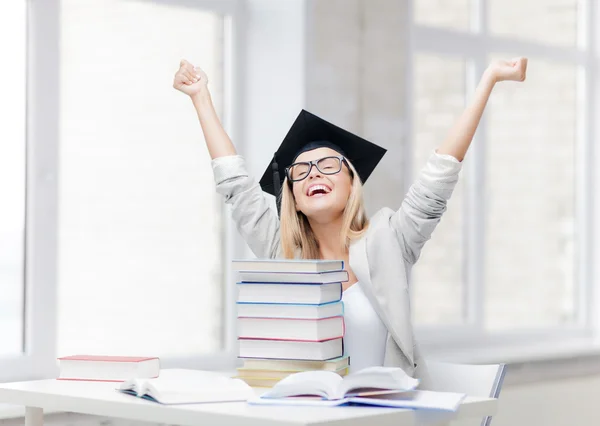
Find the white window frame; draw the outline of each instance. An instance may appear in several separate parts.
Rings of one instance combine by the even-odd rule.
[[[600,317],[594,308],[600,306],[600,288],[597,266],[600,259],[598,222],[594,220],[594,211],[600,211],[600,202],[596,192],[600,187],[600,173],[594,173],[594,154],[600,161],[600,153],[593,146],[600,132],[599,113],[600,87],[599,45],[600,32],[594,24],[600,17],[599,7],[594,0],[579,0],[578,41],[578,47],[557,47],[510,37],[492,36],[488,29],[488,0],[473,0],[471,32],[420,25],[415,22],[414,3],[419,0],[409,0],[408,11],[407,63],[412,65],[408,66],[406,83],[408,142],[405,146],[405,158],[412,158],[412,144],[414,140],[414,111],[415,105],[413,67],[417,53],[428,53],[467,59],[467,101],[488,64],[488,54],[496,52],[517,52],[521,55],[583,66],[585,70],[579,77],[583,84],[578,84],[581,116],[577,126],[576,154],[578,163],[584,166],[576,170],[576,224],[578,262],[576,266],[578,276],[576,306],[576,320],[573,325],[490,333],[482,329],[484,310],[484,276],[482,264],[485,237],[483,192],[485,172],[486,118],[484,114],[469,153],[470,161],[466,162],[463,173],[469,176],[469,186],[465,193],[464,210],[469,219],[466,223],[468,228],[463,230],[465,243],[463,273],[465,277],[464,324],[453,326],[417,326],[416,333],[426,350],[433,352],[448,352],[494,346],[504,347],[560,340],[584,339],[591,343],[595,334],[600,333]],[[411,181],[412,171],[410,166],[405,168],[406,191]]]
[[[0,358],[0,382],[56,377],[57,329],[57,262],[58,186],[59,166],[58,162],[60,81],[59,76],[60,52],[59,46],[60,26],[60,0],[28,1],[27,68],[27,161],[26,230],[24,352],[19,355]],[[151,2],[200,9],[225,15],[225,67],[224,72],[225,106],[224,125],[233,138],[239,139],[242,119],[241,83],[245,9],[242,0],[146,0]],[[222,284],[225,309],[222,318],[224,326],[223,349],[218,353],[186,357],[161,359],[161,366],[212,369],[233,367],[236,355],[234,323],[231,319],[234,299],[233,286]],[[242,255],[240,245],[235,242],[235,231],[229,220],[224,220],[224,279],[228,284],[233,278],[229,266],[231,258]]]

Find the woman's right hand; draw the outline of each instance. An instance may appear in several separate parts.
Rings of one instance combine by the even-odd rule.
[[[178,90],[190,96],[191,97],[206,89],[208,83],[208,79],[206,73],[201,68],[195,67],[183,58],[180,63],[180,67],[174,77],[173,87]]]

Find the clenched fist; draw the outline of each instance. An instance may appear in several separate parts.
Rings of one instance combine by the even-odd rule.
[[[487,71],[490,73],[496,82],[508,80],[513,81],[524,81],[526,77],[527,62],[527,58],[520,57],[518,58],[514,58],[510,61],[502,60],[495,61],[490,64]]]
[[[208,79],[206,74],[202,69],[195,67],[183,58],[180,63],[180,67],[174,77],[173,87],[178,90],[190,96],[193,96],[205,89],[208,83]]]

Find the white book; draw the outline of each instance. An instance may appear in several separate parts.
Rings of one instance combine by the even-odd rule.
[[[299,304],[321,304],[339,301],[342,296],[342,283],[337,283],[318,285],[292,284],[273,284],[251,283],[238,283],[237,287],[237,302],[246,303],[276,303]]]
[[[339,338],[321,342],[308,342],[292,341],[270,340],[246,339],[239,339],[239,358],[279,359],[323,361],[343,356],[343,339]]]
[[[323,399],[319,397],[294,397],[277,399],[273,398],[255,397],[248,400],[249,404],[262,405],[284,405],[307,406],[326,406],[359,405],[389,407],[411,409],[445,411],[453,412],[459,408],[466,395],[459,393],[427,391],[423,390],[414,390],[405,392],[393,392],[385,394],[375,394],[368,396],[356,396],[333,400]],[[276,387],[281,381],[272,386]]]
[[[349,402],[356,404],[378,406],[418,409],[425,409],[451,411],[456,411],[466,396],[464,393],[440,392],[420,390],[415,390],[408,392],[396,393],[381,395],[376,395],[351,398]]]
[[[284,371],[288,372],[291,371],[296,372],[312,370],[336,371],[340,369],[347,368],[349,365],[349,356],[345,356],[324,361],[290,360],[256,359],[243,359],[243,367],[238,368],[238,370],[257,370]]]
[[[292,374],[279,382],[272,389],[261,396],[262,399],[277,399],[310,395],[328,400],[338,400],[346,398],[372,395],[376,393],[382,394],[392,392],[404,392],[414,390],[419,385],[419,380],[409,376],[401,368],[385,367],[369,367],[343,377],[331,371],[309,371]]]
[[[298,273],[276,272],[260,271],[243,271],[238,273],[239,279],[242,282],[276,283],[304,283],[315,284],[338,283],[348,281],[348,272],[344,270],[340,271],[336,271],[317,273],[310,273],[306,272]]]
[[[233,260],[233,266],[235,271],[286,272],[307,272],[314,273],[344,270],[344,262],[341,260],[319,260],[273,259],[244,259],[242,260]]]
[[[132,379],[124,382],[118,387],[118,391],[163,404],[184,404],[235,401],[245,401],[257,395],[253,389],[241,379],[235,379],[221,373],[208,371],[177,369],[162,369],[158,378],[148,379]]]
[[[237,313],[238,317],[273,318],[319,319],[343,315],[344,311],[344,306],[342,301],[333,302],[316,305],[312,304],[296,304],[274,303],[237,303]]]
[[[153,378],[158,376],[160,369],[160,360],[156,357],[107,356],[89,355],[74,355],[59,358],[59,373],[58,380],[76,380],[99,381],[108,381],[121,382],[133,378]]]
[[[291,319],[269,318],[237,318],[238,338],[257,339],[293,340],[296,341],[322,341],[344,336],[345,329],[343,316],[320,319]]]

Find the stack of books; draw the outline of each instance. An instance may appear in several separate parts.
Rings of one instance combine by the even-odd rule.
[[[344,376],[348,373],[349,359],[344,357],[343,338],[345,331],[342,296],[342,282],[349,280],[343,261],[254,259],[250,260],[234,260],[233,265],[239,276],[237,287],[237,322],[239,349],[239,356],[243,363],[238,369],[238,376],[251,386],[271,387],[284,378],[296,372],[319,370],[332,371]]]

